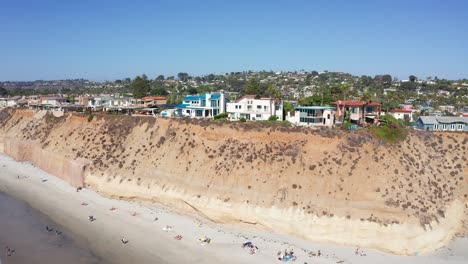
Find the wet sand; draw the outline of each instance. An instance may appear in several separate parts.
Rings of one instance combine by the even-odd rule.
[[[18,219],[28,218],[16,213],[18,209],[6,214],[0,213],[0,250],[4,249],[5,243],[18,251],[1,263],[102,263],[85,249],[89,248],[99,257],[109,263],[182,263],[227,264],[250,263],[261,264],[282,263],[275,258],[278,250],[293,249],[297,258],[296,263],[394,263],[405,264],[466,263],[468,259],[468,238],[458,239],[448,247],[439,250],[430,255],[420,256],[396,256],[364,248],[365,257],[354,255],[355,248],[328,244],[320,244],[274,233],[218,224],[190,215],[181,214],[172,209],[159,205],[124,201],[105,198],[91,190],[85,189],[79,192],[61,180],[42,171],[30,164],[16,162],[10,158],[0,154],[0,191],[18,199],[24,200],[56,222],[66,227],[64,240],[45,231],[45,225],[49,220],[36,223],[40,217],[33,217],[34,221],[30,222],[26,221],[24,228],[12,227]],[[259,247],[259,251],[252,255],[240,245],[249,240]],[[205,235],[213,239],[211,244],[201,246],[197,239]],[[58,256],[53,258],[56,262],[38,259],[48,256],[48,250]],[[173,232],[165,232],[161,229],[167,225],[174,226]],[[124,245],[119,241],[122,235],[131,241]],[[316,252],[320,249],[322,253],[321,257],[312,256],[309,252]],[[88,215],[93,215],[98,219],[92,223],[88,221]],[[177,235],[182,235],[181,241],[173,238]],[[82,251],[71,245],[82,245]],[[3,225],[3,219],[8,219],[8,225]],[[119,209],[114,211],[108,210],[114,207]]]
[[[55,264],[67,263],[74,264],[96,263],[103,264],[105,263],[99,259],[88,250],[79,246],[76,242],[72,240],[65,230],[46,217],[23,202],[19,201],[0,193],[0,254],[1,263],[6,264],[12,263],[19,264],[44,263]],[[10,256],[6,256],[6,247],[16,250]],[[49,225],[54,231],[48,232],[44,226]],[[59,230],[59,234],[56,234],[55,229]]]

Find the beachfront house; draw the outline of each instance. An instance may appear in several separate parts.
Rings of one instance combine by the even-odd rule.
[[[63,97],[51,96],[41,96],[39,100],[40,104],[44,106],[48,106],[57,107],[67,103],[67,99]]]
[[[19,100],[23,99],[23,97],[19,96],[12,96],[14,97],[10,97],[6,98],[6,103],[5,101],[6,106],[4,107],[15,107],[17,104]]]
[[[344,100],[331,103],[336,106],[336,118],[337,122],[349,122],[357,124],[373,123],[380,115],[381,105],[377,103],[373,102],[366,103],[361,101]]]
[[[391,115],[396,119],[401,120],[405,120],[405,119],[412,123],[413,119],[413,110],[407,109],[392,109],[394,110],[390,110],[389,113]]]
[[[327,126],[329,127],[334,125],[336,121],[335,119],[336,109],[335,107],[323,106],[296,106],[294,109],[294,114],[288,113],[286,120],[292,124],[298,126],[305,126],[312,127]]]
[[[150,107],[159,106],[167,104],[167,100],[165,97],[159,96],[148,96],[142,98],[142,102],[145,108],[146,107]]]
[[[6,108],[7,106],[7,98],[0,98],[0,108]]]
[[[119,109],[128,107],[130,105],[129,98],[116,94],[114,95],[103,95],[98,97],[94,97],[88,100],[88,107],[93,108],[91,109],[98,110],[103,109],[106,111],[113,109]]]
[[[415,124],[418,129],[429,131],[457,131],[459,132],[468,131],[468,117],[446,116],[422,116],[418,118]]]
[[[183,98],[183,103],[176,106],[176,116],[182,117],[201,118],[212,118],[217,115],[226,112],[226,99],[223,91],[219,93],[209,93],[201,95],[190,95]]]
[[[272,116],[276,116],[279,120],[283,120],[283,106],[282,102],[278,102],[271,98],[258,98],[257,100],[255,95],[245,95],[236,101],[231,103],[231,102],[226,104],[226,111],[228,114],[228,120],[238,120],[242,118],[248,121],[263,120],[268,120]]]

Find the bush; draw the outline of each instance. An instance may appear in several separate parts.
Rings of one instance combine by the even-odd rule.
[[[88,122],[91,122],[93,120],[94,116],[94,114],[90,113],[89,112],[88,118]]]
[[[214,115],[214,120],[223,119],[227,119],[228,115],[228,113],[222,113],[220,114],[219,114],[215,116]]]
[[[241,122],[246,122],[246,119],[243,117],[242,117],[238,120]]]
[[[374,127],[370,128],[370,132],[376,137],[380,140],[381,140],[388,143],[395,143],[404,140],[407,134],[407,130],[399,125],[397,124],[394,124],[390,125],[386,125],[378,127]]]
[[[271,115],[268,119],[268,121],[277,121],[278,119],[278,117],[274,115],[272,117]]]
[[[346,123],[343,123],[342,127],[347,130],[349,130],[349,129],[353,124],[349,122],[344,122]]]
[[[379,119],[383,121],[386,125],[393,125],[401,123],[395,118],[391,115],[390,114],[386,114],[382,116]]]

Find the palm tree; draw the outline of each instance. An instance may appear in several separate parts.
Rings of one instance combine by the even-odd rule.
[[[363,109],[363,110],[362,124],[365,124],[366,112],[367,105],[371,102],[372,98],[371,94],[367,91],[364,91],[360,99],[360,100],[364,102]]]
[[[271,85],[269,85],[266,91],[269,97],[270,107],[270,116],[276,115],[276,111],[273,111],[273,108],[272,104],[274,101],[275,108],[278,103],[281,102],[281,95],[279,91],[277,90],[275,86]]]

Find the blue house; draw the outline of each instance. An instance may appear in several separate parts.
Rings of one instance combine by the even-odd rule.
[[[185,117],[198,118],[211,118],[219,114],[226,112],[226,99],[223,92],[219,93],[208,94],[198,95],[191,95],[187,96],[183,99],[183,103],[176,106],[176,110],[177,116]]]
[[[415,124],[417,128],[428,131],[468,131],[468,117],[444,116],[421,116],[416,122]]]

